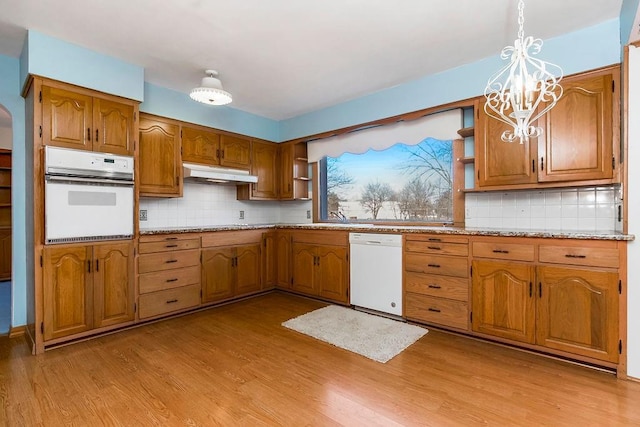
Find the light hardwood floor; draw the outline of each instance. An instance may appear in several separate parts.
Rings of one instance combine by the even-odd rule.
[[[500,425],[607,426],[640,425],[640,383],[618,380],[613,375],[433,330],[387,364],[381,364],[281,327],[281,322],[325,305],[321,303],[282,293],[274,293],[53,350],[32,357],[23,339],[0,338],[0,425],[20,426],[101,425],[147,426],[272,425],[296,426],[353,425],[380,426],[415,425]]]

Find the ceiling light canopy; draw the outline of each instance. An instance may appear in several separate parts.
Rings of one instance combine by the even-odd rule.
[[[501,59],[511,61],[489,79],[484,93],[487,100],[483,108],[487,114],[513,127],[503,132],[501,139],[506,142],[514,142],[517,138],[522,143],[540,135],[543,129],[539,128],[531,124],[548,111],[553,108],[562,95],[563,90],[559,83],[562,77],[562,69],[558,66],[533,57],[541,51],[543,41],[530,36],[525,38],[523,29],[524,19],[523,11],[524,7],[524,0],[518,0],[518,15],[519,32],[513,46],[507,46],[502,50]]]
[[[206,70],[205,72],[207,76],[202,79],[201,86],[191,90],[190,95],[191,99],[203,103],[211,105],[224,105],[232,102],[232,98],[231,94],[223,89],[221,81],[217,78],[218,72],[214,70]]]

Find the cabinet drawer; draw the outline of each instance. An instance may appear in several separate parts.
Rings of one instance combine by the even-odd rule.
[[[411,253],[405,253],[405,270],[414,272],[452,276],[463,277],[468,277],[469,271],[467,258],[430,255]]]
[[[407,293],[405,299],[405,316],[410,319],[432,323],[455,328],[468,330],[468,306],[466,302],[457,301],[428,296],[411,293]]]
[[[428,242],[422,241],[406,240],[405,245],[405,251],[416,252],[435,254],[459,256],[468,256],[468,244],[462,243],[448,243]]]
[[[436,275],[430,275],[412,272],[407,272],[405,275],[405,291],[419,294],[452,299],[465,302],[468,301],[469,289],[469,279]]]
[[[139,253],[143,254],[159,252],[163,252],[181,250],[197,249],[200,245],[199,239],[188,239],[186,240],[171,240],[155,242],[147,242],[139,244]]]
[[[507,260],[534,261],[534,246],[530,244],[504,243],[493,242],[472,242],[472,252],[474,257],[480,257]]]
[[[201,274],[199,266],[193,266],[179,269],[175,269],[148,273],[139,275],[139,293],[141,294],[180,287],[193,284],[200,284],[200,276]]]
[[[201,286],[198,284],[178,288],[150,293],[139,296],[139,316],[141,319],[155,316],[192,307],[198,306],[200,302],[200,294]]]
[[[406,243],[413,242],[436,243],[451,243],[468,244],[468,237],[460,236],[453,234],[406,234]]]
[[[189,250],[187,251],[182,251],[164,252],[141,255],[138,259],[138,272],[141,274],[145,273],[179,268],[200,265],[200,250]]]
[[[586,247],[570,246],[549,246],[541,245],[539,249],[539,262],[580,265],[600,267],[619,268],[619,252],[617,248]]]

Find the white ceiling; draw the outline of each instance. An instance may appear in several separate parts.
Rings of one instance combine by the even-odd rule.
[[[517,29],[517,8],[514,0],[226,0],[0,0],[0,54],[19,57],[27,28],[145,67],[145,81],[185,93],[199,84],[206,68],[218,69],[225,89],[234,95],[232,107],[277,120],[285,119],[339,103],[499,53],[502,47],[513,42]],[[618,17],[623,0],[527,0],[525,6],[525,34],[546,39]]]

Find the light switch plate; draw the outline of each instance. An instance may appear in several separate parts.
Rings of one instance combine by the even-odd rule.
[[[244,210],[240,210],[239,213],[239,219],[244,219],[245,215],[245,214]]]
[[[140,209],[139,214],[139,220],[142,221],[147,221],[148,217],[147,216],[147,210],[145,209]]]

